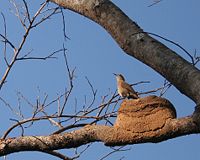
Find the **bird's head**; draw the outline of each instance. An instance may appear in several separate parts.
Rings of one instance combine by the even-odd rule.
[[[119,74],[113,73],[116,77],[117,81],[121,81],[119,80],[125,81],[125,79],[122,74]]]

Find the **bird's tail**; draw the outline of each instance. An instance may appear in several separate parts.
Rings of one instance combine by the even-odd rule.
[[[139,97],[137,93],[130,93],[128,97],[126,98],[131,99],[138,99]]]

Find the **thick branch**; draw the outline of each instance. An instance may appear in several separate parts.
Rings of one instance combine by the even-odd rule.
[[[156,143],[165,140],[179,136],[181,136],[193,133],[199,133],[200,130],[193,121],[191,117],[188,117],[180,119],[173,119],[169,121],[158,131],[154,132],[154,137],[150,134],[140,133],[136,133],[129,131],[124,130],[113,127],[94,125],[89,125],[79,130],[68,133],[52,135],[48,136],[27,136],[14,138],[10,138],[5,140],[1,139],[0,142],[0,156],[6,155],[12,153],[22,151],[45,151],[61,149],[66,148],[72,148],[76,147],[92,142],[96,141],[100,141],[105,143],[105,145],[111,146],[131,144],[150,142]],[[167,134],[163,134],[164,131]],[[143,134],[143,136],[140,135]]]
[[[199,103],[200,99],[200,73],[198,69],[193,66],[170,49],[147,34],[143,32],[137,24],[126,16],[118,7],[108,0],[49,0],[63,7],[74,11],[87,17],[96,22],[106,29],[125,52],[151,67],[162,75],[169,81],[182,93],[189,97],[197,103]]]

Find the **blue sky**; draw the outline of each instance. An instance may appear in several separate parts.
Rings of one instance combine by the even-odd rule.
[[[147,66],[135,59],[127,55],[122,50],[107,32],[99,25],[84,17],[70,11],[64,10],[67,35],[70,39],[65,42],[69,64],[71,68],[76,67],[74,84],[75,86],[67,108],[65,112],[68,113],[72,112],[75,100],[77,98],[77,106],[82,107],[85,95],[90,102],[91,98],[91,90],[85,78],[86,75],[97,92],[96,104],[100,103],[102,96],[110,92],[114,92],[116,88],[115,78],[112,73],[122,73],[126,78],[128,82],[133,83],[148,80],[152,83],[135,86],[135,90],[140,92],[154,89],[162,86],[164,78]],[[199,33],[200,23],[199,19],[200,11],[199,9],[200,1],[196,0],[191,1],[183,0],[171,1],[173,0],[164,0],[157,5],[150,7],[147,6],[153,2],[152,0],[113,0],[129,17],[135,21],[147,32],[153,32],[176,42],[193,54],[196,48],[198,54],[200,52],[199,43],[200,31]],[[17,107],[17,92],[21,92],[25,96],[34,104],[38,96],[44,97],[45,93],[49,95],[48,99],[49,101],[64,92],[65,87],[68,87],[68,80],[62,54],[59,54],[57,60],[37,61],[24,61],[16,63],[7,80],[8,81],[0,92],[0,96],[10,103],[13,107]],[[163,160],[174,159],[200,159],[200,153],[198,148],[200,141],[199,135],[190,135],[170,140],[156,144],[143,144],[127,146],[132,148],[130,151],[118,153],[106,159],[119,159],[124,156],[127,159],[140,159],[144,160],[159,159]],[[51,19],[32,31],[24,48],[21,54],[25,54],[32,50],[32,56],[43,56],[61,48],[63,44],[62,20],[60,15],[56,15]],[[19,22],[12,12],[12,6],[7,0],[0,0],[0,11],[3,12],[6,18],[8,37],[15,45],[19,44],[24,31]],[[170,100],[176,108],[179,117],[188,115],[193,112],[195,104],[172,86],[164,97]],[[80,159],[99,159],[111,150],[100,143],[94,143]],[[53,160],[57,158],[36,152],[29,152],[25,153],[19,153],[8,156],[8,159],[27,159],[31,160],[36,158]],[[8,119],[14,116],[7,107],[0,102],[1,107],[0,120],[4,122],[1,126],[0,133],[3,133],[13,122]],[[34,134],[38,135],[47,134],[54,129],[42,122],[25,131],[29,135]],[[27,104],[23,102],[21,107],[26,118],[30,117],[32,110]],[[186,54],[176,47],[166,42],[162,41],[164,43],[186,59],[189,60]],[[5,70],[5,66],[2,55],[2,44],[0,44],[1,55],[0,56],[0,76],[2,76]],[[34,2],[30,2],[30,12],[34,13],[42,1]],[[0,17],[0,33],[3,33],[3,22]],[[14,136],[20,135],[20,130],[16,129]],[[52,107],[50,111],[56,109]],[[69,151],[63,150],[67,154]],[[8,52],[8,55],[13,52]]]

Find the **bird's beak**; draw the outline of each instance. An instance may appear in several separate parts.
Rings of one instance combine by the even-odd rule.
[[[117,75],[119,74],[113,73],[116,77]]]

